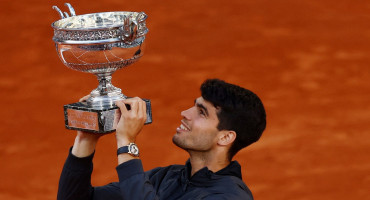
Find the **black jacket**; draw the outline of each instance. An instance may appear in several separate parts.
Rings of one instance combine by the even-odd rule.
[[[209,170],[206,167],[200,170],[190,177],[191,165],[189,161],[184,165],[173,165],[166,167],[161,167],[145,172],[144,173],[141,161],[136,159],[123,163],[116,168],[120,182],[115,182],[104,186],[96,187],[91,187],[91,175],[93,168],[92,161],[94,154],[88,157],[82,158],[77,158],[70,153],[65,163],[60,179],[57,200],[121,200],[128,199],[132,200],[151,199],[171,200],[173,199],[190,200],[205,199],[210,200],[212,199],[249,200],[253,199],[251,192],[243,182],[241,178],[241,168],[237,161],[233,161],[225,168],[215,173]]]

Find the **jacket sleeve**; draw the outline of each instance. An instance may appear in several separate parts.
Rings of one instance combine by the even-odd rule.
[[[119,180],[119,185],[120,189],[123,199],[135,199],[150,200],[159,199],[153,186],[149,179],[148,175],[144,172],[141,160],[138,159],[134,159],[121,164],[116,168],[118,174]]]
[[[93,169],[92,158],[93,160],[94,153],[88,157],[80,158],[76,157],[72,154],[70,149],[69,154],[65,163],[60,177],[57,198],[59,200],[77,200],[75,199],[84,200],[91,200],[93,192],[93,188],[91,185],[91,176]]]
[[[95,187],[91,186],[91,176],[93,169],[93,165],[92,161],[95,153],[87,157],[79,158],[73,155],[70,150],[69,154],[63,168],[59,182],[59,185],[57,197],[58,200],[107,200],[105,199],[113,200],[122,200],[119,185],[117,182],[111,183],[103,186]]]

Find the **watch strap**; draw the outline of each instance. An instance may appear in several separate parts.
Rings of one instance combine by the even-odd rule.
[[[139,155],[139,150],[136,144],[134,143],[130,143],[129,145],[123,146],[117,149],[117,155],[124,154],[122,153],[127,153],[133,156],[134,156],[138,157]]]
[[[117,149],[117,155],[119,155],[125,153],[129,153],[129,146],[124,146]]]

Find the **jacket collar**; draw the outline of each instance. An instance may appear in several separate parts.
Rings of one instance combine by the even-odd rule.
[[[191,171],[192,167],[190,161],[191,160],[188,160],[185,165],[185,167],[182,173],[181,179],[184,184],[193,184],[199,186],[207,186],[212,183],[213,183],[213,180],[217,180],[222,178],[226,176],[233,176],[242,179],[241,171],[241,167],[239,163],[236,161],[232,161],[229,165],[222,169],[216,172],[214,172],[210,171],[207,167],[205,167],[196,172],[192,177],[191,175]]]

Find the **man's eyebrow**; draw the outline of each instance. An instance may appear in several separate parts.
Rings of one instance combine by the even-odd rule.
[[[199,108],[205,111],[206,116],[209,116],[208,109],[202,104],[197,102],[195,98],[194,103],[198,108]]]

